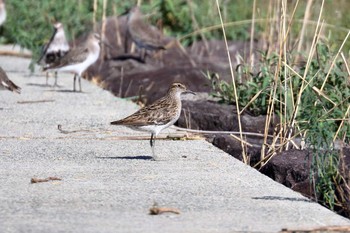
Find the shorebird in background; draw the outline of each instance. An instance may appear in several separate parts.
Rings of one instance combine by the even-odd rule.
[[[0,67],[0,89],[7,89],[13,92],[17,92],[19,95],[21,91],[21,88],[14,84],[8,77],[5,71]]]
[[[139,49],[152,50],[150,51],[157,50],[166,50],[162,42],[162,36],[152,25],[148,24],[144,21],[144,17],[138,6],[134,6],[129,12],[127,22],[127,28],[128,32],[132,39]],[[141,55],[141,59],[144,60],[147,52],[142,51]]]
[[[37,63],[44,67],[48,67],[52,64],[59,61],[68,52],[70,48],[65,35],[64,29],[62,23],[58,22],[53,25],[54,27],[54,31],[51,37],[49,42],[45,45],[44,46],[42,54]],[[54,86],[57,86],[57,72],[55,72],[55,81]],[[46,74],[46,84],[48,84],[48,71]]]
[[[177,121],[180,116],[182,105],[181,98],[181,94],[188,93],[195,94],[195,93],[187,89],[183,84],[179,83],[173,83],[165,96],[159,99],[152,104],[144,107],[139,110],[133,114],[123,119],[116,121],[111,122],[112,125],[121,125],[137,130],[150,132],[151,134],[150,144],[152,149],[153,160],[156,160],[154,149],[155,143],[155,139],[160,132],[164,129],[172,125]]]
[[[70,49],[68,53],[60,59],[46,67],[44,67],[44,71],[49,70],[53,70],[59,72],[67,72],[74,73],[74,80],[73,91],[76,91],[75,83],[77,75],[79,79],[79,90],[82,91],[81,86],[81,76],[84,71],[91,65],[96,62],[100,54],[100,37],[97,33],[93,33],[88,36],[86,41],[83,45]]]
[[[7,15],[6,9],[5,2],[4,0],[0,0],[0,26],[5,22]]]

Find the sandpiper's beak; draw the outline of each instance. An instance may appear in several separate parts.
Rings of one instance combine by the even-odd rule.
[[[190,90],[187,90],[182,93],[184,94],[191,94],[196,95],[196,93]]]

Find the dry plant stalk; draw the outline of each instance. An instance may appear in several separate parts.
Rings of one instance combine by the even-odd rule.
[[[106,37],[106,33],[105,35],[107,22],[106,17],[106,13],[108,0],[103,0],[103,11],[102,20],[101,37],[101,41],[104,41]],[[102,60],[104,60],[105,54],[105,47],[106,46],[101,46],[101,56]],[[101,62],[99,69],[100,70],[102,64]],[[100,44],[102,45],[102,43]]]
[[[236,85],[235,82],[235,78],[232,65],[230,54],[228,47],[228,44],[225,29],[223,21],[221,14],[219,2],[220,1],[216,0],[217,9],[218,11],[220,20],[222,27],[223,36],[227,53],[230,70],[234,92],[235,100],[236,104],[237,116],[239,129],[241,142],[242,154],[243,161],[246,165],[248,161],[248,160],[246,152],[246,148],[243,142],[244,141],[242,131],[241,116],[239,108],[239,102],[238,98]]]
[[[332,69],[333,69],[334,66],[338,57],[342,50],[350,35],[350,30],[349,30],[347,35],[343,41],[343,42],[340,47],[337,53],[332,62],[328,72],[320,89],[322,91],[327,81]]]
[[[211,31],[216,30],[222,28],[222,24],[218,24],[216,25],[209,26],[207,27],[203,27],[197,30],[191,32],[178,38],[179,42],[190,37],[197,34]],[[252,19],[248,19],[246,20],[237,21],[231,22],[227,22],[223,24],[225,28],[244,25],[252,23]],[[264,18],[254,19],[256,24],[257,23],[269,23],[271,24],[279,21],[279,17],[275,17],[268,19]],[[324,29],[325,28],[336,28],[337,30],[344,31],[348,32],[348,29],[343,27],[335,27],[334,25],[328,24],[323,22]],[[295,19],[295,22],[304,23],[308,25],[313,25],[317,26],[319,22],[310,21],[306,21]],[[274,40],[272,36],[268,39],[269,43]],[[269,51],[268,54],[270,54]]]
[[[299,107],[301,103],[301,98],[304,90],[305,82],[308,71],[309,70],[311,61],[316,49],[316,46],[322,32],[323,24],[320,23],[323,10],[324,6],[324,0],[323,0],[321,6],[317,25],[315,30],[315,34],[312,43],[304,73],[299,93],[298,92],[296,103],[293,112],[291,120],[289,124],[289,129],[293,129],[296,123],[296,118],[298,114],[299,110]],[[285,133],[289,134],[287,135],[288,141],[292,136],[292,130],[288,130],[290,131]],[[290,147],[289,146],[289,143],[288,142],[286,148]]]
[[[301,51],[304,40],[305,35],[305,31],[307,23],[306,23],[309,19],[310,18],[311,8],[313,0],[309,0],[307,3],[306,10],[305,8],[305,13],[303,21],[302,27],[299,38],[300,38],[297,49],[297,53],[299,53]]]
[[[122,42],[120,31],[118,17],[116,16],[114,17],[114,21],[116,29],[116,34],[115,32],[116,38],[116,44],[117,46],[115,47],[120,47],[122,45],[121,40]],[[116,4],[113,4],[113,14],[115,15],[117,15],[117,9]]]
[[[335,142],[340,131],[344,124],[344,121],[349,121],[349,119],[347,119],[348,114],[349,116],[350,110],[350,105],[349,105],[345,114],[344,113],[344,118],[342,119],[337,131],[335,135],[334,134],[333,142]],[[344,138],[343,140],[345,139],[345,135],[344,134]]]
[[[149,214],[152,215],[159,215],[163,213],[169,213],[180,214],[180,211],[178,209],[165,207],[153,207],[149,209]]]
[[[192,5],[192,0],[187,0],[187,4],[189,7],[189,12],[191,16],[192,24],[192,26],[194,30],[198,30],[199,28],[198,22],[197,21],[195,17]],[[199,33],[204,44],[206,52],[207,52],[208,56],[210,55],[209,52],[210,51],[209,48],[208,42],[203,32],[201,32]]]
[[[180,211],[178,209],[169,207],[158,207],[158,204],[155,202],[151,208],[149,210],[149,214],[152,215],[159,215],[163,213],[169,213],[180,214]]]
[[[272,121],[274,110],[274,105],[276,93],[277,92],[278,80],[281,64],[282,58],[283,52],[282,54],[283,49],[282,49],[284,45],[286,36],[285,33],[285,27],[282,26],[285,25],[286,16],[285,18],[286,7],[286,3],[285,0],[283,0],[282,3],[283,15],[282,13],[283,19],[281,23],[280,21],[280,26],[277,28],[281,29],[282,28],[281,32],[279,34],[279,42],[280,46],[279,51],[279,57],[278,64],[276,67],[274,77],[273,87],[270,92],[266,119],[265,124],[264,135],[268,134],[270,122]],[[267,142],[267,136],[265,136],[264,139],[261,149],[261,158],[260,156],[261,161],[264,161],[265,157],[265,153]]]
[[[56,177],[49,177],[44,179],[36,178],[31,178],[31,182],[32,184],[34,183],[38,183],[52,181],[56,181],[56,180],[60,181],[63,179]]]
[[[93,5],[93,30],[96,31],[96,15],[98,4],[97,5],[97,0],[94,0]]]
[[[249,55],[250,61],[250,69],[252,69],[254,65],[254,58],[253,53],[254,45],[253,47],[254,43],[254,38],[255,22],[256,6],[256,0],[254,0],[253,3],[252,21],[251,27],[250,42],[250,51]]]
[[[294,103],[293,95],[290,95],[293,101],[288,101],[289,96],[286,93],[283,100],[282,96],[282,92],[280,91],[278,96],[278,90],[292,90],[292,80],[287,78],[288,76],[288,70],[293,69],[287,65],[287,47],[290,31],[299,2],[299,0],[295,3],[292,15],[288,18],[287,7],[288,1],[284,0],[276,3],[275,14],[272,19],[281,18],[280,23],[277,27],[279,30],[278,37],[279,51],[278,62],[275,70],[274,77],[273,87],[270,92],[268,103],[267,115],[265,123],[264,140],[261,151],[261,160],[258,164],[263,166],[266,161],[266,156],[270,159],[275,154],[277,150],[282,151],[285,145],[291,142],[295,145],[295,143],[290,138],[286,140],[285,135],[286,132],[290,132],[288,125],[288,121],[291,117],[288,112],[287,109],[288,102]],[[279,120],[281,128],[274,136],[272,143],[268,145],[267,140],[268,131],[272,121],[274,118],[274,107],[276,101],[278,101],[281,112]],[[270,28],[269,44],[274,44],[273,28]],[[280,79],[281,66],[284,66],[284,74],[285,79],[283,83]],[[281,140],[277,145],[277,139]],[[268,6],[271,12],[272,7]],[[266,147],[268,146],[268,150],[266,153]],[[281,8],[281,12],[277,10]],[[279,7],[278,7],[280,3],[282,5]],[[271,0],[269,4],[272,4]],[[256,98],[259,96],[253,96]]]

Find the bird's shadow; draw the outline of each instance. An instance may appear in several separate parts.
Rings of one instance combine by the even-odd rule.
[[[46,87],[53,87],[51,85],[47,84],[32,83],[28,83],[25,85],[30,86]]]
[[[111,159],[128,160],[153,160],[153,157],[151,156],[146,156],[140,155],[142,156],[122,156],[106,157],[96,157],[99,159]]]
[[[56,92],[71,93],[84,94],[88,92],[79,91],[75,91],[71,89],[52,89],[50,90],[45,90],[48,92]],[[28,86],[34,86],[43,87],[48,88],[46,87],[55,88],[59,88],[63,87],[59,85],[54,86],[47,84],[30,83],[25,84]]]
[[[84,94],[86,94],[86,92],[80,91],[75,91],[67,89],[63,89],[65,90],[49,90],[49,92],[56,92],[69,93]]]

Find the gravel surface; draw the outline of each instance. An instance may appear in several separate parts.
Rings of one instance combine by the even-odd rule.
[[[117,98],[95,85],[84,80],[82,84],[83,93],[72,93],[73,79],[71,74],[59,74],[58,87],[45,86],[45,74],[41,73],[30,75],[27,69],[29,60],[11,57],[0,57],[0,64],[8,73],[9,78],[22,87],[22,94],[18,95],[7,91],[0,91],[0,98],[0,232],[277,232],[284,228],[298,228],[331,225],[350,225],[350,221],[309,200],[254,170],[203,140],[156,140],[156,152],[161,161],[150,161],[151,150],[148,139],[149,135],[133,131],[124,127],[109,126],[109,122],[133,113],[139,108],[131,102]],[[177,208],[181,214],[167,213],[159,215],[149,215],[149,209],[155,202],[161,207]],[[31,178],[46,178],[57,177],[63,179],[53,181],[31,184]],[[58,130],[58,125],[68,132],[63,133]],[[170,129],[164,131],[163,136],[174,131]],[[143,140],[132,140],[137,136]],[[49,84],[55,82],[51,77]]]

